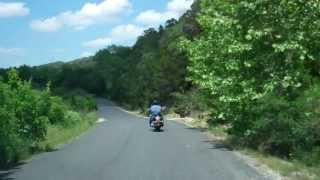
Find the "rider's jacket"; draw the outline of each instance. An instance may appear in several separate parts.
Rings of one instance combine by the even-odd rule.
[[[159,105],[152,105],[150,108],[150,113],[153,115],[160,114],[161,112],[161,106]]]

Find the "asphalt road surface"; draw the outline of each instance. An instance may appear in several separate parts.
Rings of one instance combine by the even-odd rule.
[[[1,171],[0,176],[0,180],[239,180],[264,179],[258,173],[243,162],[228,149],[218,144],[208,141],[208,138],[200,131],[172,121],[167,121],[163,132],[154,132],[147,127],[147,120],[127,113],[108,102],[99,99],[99,115],[107,120],[98,124],[88,132],[73,142],[55,151],[36,155],[30,160],[20,165],[9,171]]]

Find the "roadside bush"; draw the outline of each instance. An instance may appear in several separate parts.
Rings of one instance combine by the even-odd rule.
[[[243,143],[257,149],[289,158],[298,158],[303,160],[307,164],[316,164],[320,159],[319,149],[320,145],[320,121],[319,117],[320,109],[320,86],[314,86],[301,95],[299,98],[290,101],[282,97],[271,95],[266,96],[260,99],[247,109],[243,109],[243,119],[240,121],[235,120],[232,124],[231,132],[236,138],[241,139]],[[244,121],[245,117],[248,121]]]
[[[74,89],[74,90],[62,88],[56,88],[55,90],[54,88],[54,93],[62,97],[67,102],[70,107],[74,109],[74,110],[87,112],[97,110],[97,104],[96,100],[94,96],[86,92],[85,90],[81,89]]]
[[[234,121],[232,125],[231,133],[239,136],[240,137],[244,137],[246,142],[250,145],[263,151],[267,151],[279,155],[286,156],[290,156],[294,152],[297,147],[305,145],[305,140],[303,139],[305,134],[305,123],[309,120],[304,117],[303,111],[299,111],[299,108],[295,102],[289,102],[283,98],[275,96],[266,96],[258,101],[255,106],[249,106],[252,107],[243,114],[251,115],[250,116],[244,126],[243,121]]]
[[[299,159],[307,165],[309,166],[313,166],[320,167],[320,146],[316,146],[318,147],[314,147],[310,153],[310,151],[308,152],[304,151],[304,150],[296,152],[295,155],[295,157]]]
[[[71,110],[71,109],[84,111],[84,114],[89,114],[87,112],[96,109],[96,103],[94,98],[90,95],[84,92],[79,92],[68,97],[69,105],[65,104],[61,97],[53,96],[52,97],[49,84],[44,90],[36,90],[32,87],[31,82],[23,81],[19,78],[18,72],[14,69],[11,69],[6,76],[7,77],[5,82],[0,81],[0,166],[2,167],[14,163],[39,149],[39,144],[47,138],[48,127],[52,125],[59,125],[68,128],[81,123],[80,121],[87,118],[90,124],[95,122],[93,115],[87,115],[82,119],[80,114]]]
[[[302,129],[303,127],[302,141],[301,146],[296,148],[295,156],[303,160],[308,165],[320,165],[320,85],[316,85],[307,90],[304,95],[298,99],[299,110],[303,111],[308,121],[302,126],[299,128]]]
[[[13,113],[3,108],[0,108],[0,161],[0,166],[4,166],[11,163],[16,162],[19,158],[19,156],[28,152],[28,149],[26,145],[26,142],[19,136],[17,131],[18,127],[16,123],[17,119],[15,118]]]
[[[8,72],[8,82],[0,82],[0,165],[3,166],[17,161],[29,154],[37,146],[40,141],[44,140],[47,134],[47,130],[50,122],[55,123],[57,119],[62,117],[66,109],[62,110],[63,103],[50,95],[50,89],[48,86],[46,90],[41,91],[32,89],[31,82],[21,81],[16,70],[13,69]]]
[[[204,112],[207,107],[204,96],[201,94],[199,90],[190,90],[192,91],[188,91],[185,93],[173,93],[172,95],[174,99],[173,111],[178,114],[182,117],[185,117],[191,115],[192,112]]]
[[[79,123],[82,119],[80,114],[76,112],[72,111],[67,111],[65,114],[64,120],[65,119],[63,126],[64,125],[66,127],[70,127],[77,123],[78,121]]]
[[[32,89],[30,83],[24,82],[18,82],[19,85],[15,89],[11,84],[11,90],[14,95],[13,99],[15,104],[14,103],[15,115],[18,120],[19,130],[19,134],[24,137],[31,140],[35,143],[41,140],[45,137],[48,123],[48,119],[47,117],[49,109],[49,101],[47,92],[43,92],[37,91]]]
[[[50,102],[51,100],[51,103],[49,113],[49,119],[51,124],[63,123],[65,120],[65,113],[68,108],[63,102],[61,98],[59,97],[51,97]]]
[[[71,101],[71,105],[74,109],[88,112],[89,111],[96,110],[97,108],[96,100],[93,97],[93,96],[86,94],[88,95],[83,96],[77,95],[72,95],[71,98],[70,103]]]

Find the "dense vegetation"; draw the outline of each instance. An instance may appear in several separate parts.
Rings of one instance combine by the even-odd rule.
[[[0,166],[4,166],[16,162],[21,159],[26,157],[31,153],[40,150],[38,145],[47,139],[47,130],[53,127],[61,127],[65,128],[74,126],[89,118],[82,118],[80,114],[73,110],[78,110],[83,112],[90,111],[95,108],[91,100],[88,102],[82,99],[74,99],[70,101],[70,105],[67,104],[59,97],[52,95],[49,84],[44,90],[36,90],[32,88],[30,81],[24,81],[20,79],[16,70],[13,69],[8,72],[7,79],[2,79],[0,82],[0,159]],[[77,104],[88,104],[85,109]],[[63,135],[63,130],[59,132]]]
[[[266,151],[289,157],[299,157],[304,154],[316,165],[320,159],[320,152],[319,85],[318,78],[319,70],[313,66],[319,64],[320,30],[320,1],[303,1],[299,0],[279,1],[260,0],[256,1],[243,0],[239,1],[203,0],[201,13],[198,17],[198,21],[204,31],[194,40],[185,40],[182,44],[183,48],[187,51],[190,62],[189,71],[189,76],[196,85],[210,92],[209,98],[212,103],[212,123],[230,123],[229,133],[240,139],[243,144]]]

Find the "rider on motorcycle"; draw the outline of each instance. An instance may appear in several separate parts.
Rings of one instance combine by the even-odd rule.
[[[149,110],[150,117],[149,121],[149,125],[151,128],[152,121],[154,121],[155,116],[160,115],[161,119],[162,117],[161,112],[162,108],[159,102],[155,100],[151,105],[150,109]]]

